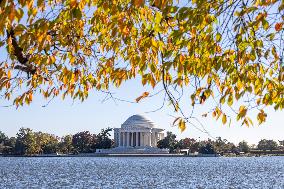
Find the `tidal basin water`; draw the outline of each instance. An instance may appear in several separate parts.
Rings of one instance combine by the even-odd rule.
[[[96,157],[75,157],[25,158],[15,157],[11,158],[5,157],[0,157],[0,188],[80,188],[159,188],[163,189],[168,188],[249,188],[284,188],[284,157],[261,157],[253,158],[249,157],[237,158],[227,158],[223,157],[215,158],[195,158],[177,157],[173,158],[165,157],[111,157],[100,158]]]

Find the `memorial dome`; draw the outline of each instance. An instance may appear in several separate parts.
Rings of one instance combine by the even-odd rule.
[[[127,128],[131,127],[136,128],[153,128],[155,127],[154,123],[145,117],[141,115],[134,115],[130,117],[121,125],[121,128]]]

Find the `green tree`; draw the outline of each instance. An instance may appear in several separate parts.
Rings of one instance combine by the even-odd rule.
[[[273,140],[269,140],[263,139],[261,140],[260,140],[257,146],[258,149],[261,150],[269,150],[273,151],[271,150],[276,150],[278,146],[277,142]]]
[[[182,140],[178,141],[177,146],[181,149],[190,149],[191,152],[195,152],[198,151],[198,147],[197,147],[198,145],[196,140],[191,138],[183,138],[185,139],[180,139]]]
[[[167,136],[163,139],[157,142],[157,147],[160,148],[167,148],[171,151],[169,152],[173,152],[176,148],[177,143],[176,139],[176,135],[171,132],[167,132]]]
[[[241,152],[248,153],[250,150],[250,148],[247,142],[245,141],[241,141],[240,143],[239,141],[238,147]]]
[[[6,136],[6,134],[0,131],[0,143],[4,143],[8,140],[8,136]]]
[[[0,154],[4,152],[6,146],[6,142],[7,142],[9,138],[5,135],[6,134],[0,131]]]
[[[46,98],[70,95],[73,99],[85,100],[91,90],[106,91],[112,86],[118,87],[127,80],[141,78],[141,85],[149,85],[153,87],[162,86],[170,104],[182,115],[179,125],[182,131],[191,117],[186,117],[179,105],[179,98],[174,91],[187,89],[192,92],[188,104],[195,106],[215,101],[211,115],[226,124],[230,116],[234,117],[245,125],[250,126],[252,122],[247,112],[258,107],[257,118],[259,124],[263,123],[267,116],[264,107],[272,106],[277,110],[282,110],[284,106],[284,71],[282,42],[284,1],[277,0],[266,1],[256,0],[248,1],[238,0],[234,1],[214,0],[201,1],[191,0],[185,5],[183,1],[171,0],[118,0],[114,1],[68,0],[45,1],[3,0],[0,5],[1,14],[0,21],[0,46],[4,46],[9,57],[0,59],[0,91],[7,100],[12,100],[15,106],[32,103],[34,93],[40,93]],[[151,92],[144,92],[136,101],[149,97]],[[222,108],[228,105],[232,108]]]
[[[16,153],[22,155],[31,155],[38,154],[41,152],[41,148],[39,144],[38,146],[36,135],[35,134],[31,129],[27,128],[20,128],[19,132],[17,134],[15,149]]]
[[[85,131],[77,133],[72,137],[72,144],[74,148],[74,150],[80,153],[86,153],[93,152],[94,149],[93,148],[95,144],[95,142],[96,136],[91,134],[89,131]]]
[[[37,145],[40,146],[40,153],[48,154],[52,153],[56,153],[58,150],[58,148],[59,140],[57,136],[51,134],[40,132],[36,132],[35,134]]]
[[[60,142],[59,145],[59,151],[63,153],[68,154],[73,152],[72,137],[72,135],[67,135],[63,137],[62,137]]]
[[[214,146],[215,150],[219,153],[221,153],[227,150],[227,147],[226,146],[228,141],[225,139],[220,138],[222,137],[217,137],[216,141],[214,142]]]
[[[222,137],[216,137],[218,138],[214,141],[211,141],[209,138],[208,141],[214,145],[214,150],[219,153],[228,153],[235,152],[237,150],[235,145],[227,140],[225,139],[220,138]]]
[[[110,128],[106,128],[108,129],[102,129],[101,131],[97,136],[95,146],[96,149],[104,149],[111,148],[113,145],[113,141],[109,138],[111,134],[109,133],[114,129]]]
[[[12,138],[8,138],[8,141],[7,139],[4,145],[3,152],[3,154],[13,154],[15,153],[15,149],[16,139],[15,137],[10,137]],[[1,150],[0,152],[1,154]]]
[[[199,153],[204,154],[215,154],[216,152],[216,151],[213,144],[210,142],[205,142],[204,144],[203,142],[199,149]]]

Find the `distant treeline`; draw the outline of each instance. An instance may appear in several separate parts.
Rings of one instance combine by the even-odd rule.
[[[56,136],[52,134],[41,132],[35,132],[31,129],[27,128],[21,128],[16,135],[16,137],[9,137],[0,131],[0,154],[9,155],[26,155],[49,154],[58,153],[69,154],[88,153],[92,153],[96,151],[96,149],[105,149],[114,147],[114,141],[110,137],[111,128],[102,129],[100,133],[96,134],[93,134],[88,131],[79,132],[73,135],[68,135],[61,137]],[[236,145],[233,143],[219,137],[215,140],[210,139],[201,141],[191,138],[186,138],[179,140],[176,139],[176,135],[171,132],[167,132],[167,136],[162,140],[158,141],[158,148],[169,148],[171,153],[179,152],[180,149],[190,149],[190,152],[197,152],[205,154],[224,153],[245,153],[254,152],[260,153],[264,151],[274,151],[283,152],[284,150],[283,141],[278,141],[262,139],[257,145],[250,145],[245,141],[241,141]]]
[[[176,135],[171,132],[167,132],[167,136],[162,140],[158,141],[158,148],[166,148],[170,149],[170,152],[177,152],[181,149],[190,149],[190,152],[198,152],[204,154],[209,154],[220,153],[218,154],[233,153],[237,154],[241,153],[251,153],[249,152],[255,153],[257,150],[259,154],[260,153],[266,151],[272,151],[277,150],[281,152],[284,151],[284,147],[283,143],[284,141],[278,141],[263,139],[259,141],[257,145],[250,145],[245,141],[240,142],[236,145],[233,143],[219,137],[215,140],[210,139],[201,141],[191,138],[185,138],[180,140],[176,140]]]
[[[60,153],[69,154],[86,153],[90,153],[95,152],[96,149],[109,148],[113,147],[113,140],[109,138],[112,128],[102,129],[100,133],[96,134],[92,134],[88,131],[79,132],[73,135],[68,135],[61,137],[56,136],[52,134],[41,132],[35,132],[31,129],[27,128],[21,128],[16,135],[16,137],[12,137],[10,138],[2,132],[0,130],[0,154],[9,155],[28,155],[47,154]]]

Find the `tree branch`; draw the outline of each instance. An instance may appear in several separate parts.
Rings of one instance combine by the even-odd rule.
[[[15,68],[16,69],[26,72],[28,75],[31,74],[35,74],[36,70],[36,68],[28,63],[28,57],[24,55],[23,50],[19,45],[17,41],[15,36],[14,31],[12,28],[9,32],[7,29],[7,36],[9,39],[10,37],[12,41],[13,51],[14,49],[14,54],[16,57],[19,63],[23,65],[16,65]]]

